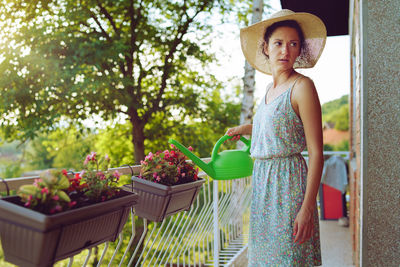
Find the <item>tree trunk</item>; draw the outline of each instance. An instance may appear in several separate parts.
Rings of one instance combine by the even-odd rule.
[[[132,118],[131,116],[130,122],[131,120],[132,128],[132,141],[134,148],[134,155],[135,163],[139,165],[141,160],[144,160],[145,156],[144,149],[144,142],[145,138],[144,133],[144,123],[143,123],[138,119],[134,117]]]
[[[254,105],[255,76],[255,69],[245,60],[245,73],[243,79],[243,96],[241,112],[240,120],[240,124],[248,124],[252,122]],[[263,8],[263,0],[253,0],[252,24],[259,22],[262,18]],[[238,145],[243,145],[239,141]]]

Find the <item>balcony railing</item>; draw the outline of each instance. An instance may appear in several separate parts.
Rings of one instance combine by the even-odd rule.
[[[95,253],[100,255],[96,266],[207,266],[231,266],[237,257],[243,254],[247,247],[247,238],[251,189],[251,178],[222,181],[217,181],[207,178],[204,173],[199,176],[207,179],[189,211],[182,212],[164,219],[161,223],[151,222],[135,216],[134,206],[131,210],[131,215],[119,237],[112,245],[107,242],[95,248],[88,249],[86,258],[81,265],[86,267],[95,249],[103,249]],[[17,190],[20,185],[32,183],[36,177],[6,179],[9,190]],[[114,168],[124,174],[131,175],[131,168],[127,167]],[[138,223],[143,224],[143,234],[138,234],[134,231]],[[69,259],[68,266],[79,265],[74,256]],[[6,184],[0,182],[0,192],[7,191]],[[133,166],[134,175],[139,173],[139,166]],[[134,242],[135,236],[140,242]],[[82,258],[83,251],[79,258]]]

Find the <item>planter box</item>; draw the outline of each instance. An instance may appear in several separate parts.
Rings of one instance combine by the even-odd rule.
[[[131,190],[139,195],[139,199],[137,204],[135,207],[135,214],[140,217],[145,218],[151,221],[160,222],[165,218],[181,211],[185,210],[189,210],[193,202],[204,182],[204,179],[200,179],[194,182],[173,186],[168,186],[155,183],[133,176],[132,179],[132,189],[129,184],[125,186],[131,189]]]
[[[115,241],[127,220],[131,206],[135,205],[138,197],[135,193],[121,190],[121,194],[118,198],[67,211],[52,215],[46,215],[23,207],[14,203],[19,203],[19,197],[15,196],[0,199],[0,234],[5,260],[20,266],[50,266],[57,261],[69,257],[78,253],[84,249],[95,246],[106,241]]]

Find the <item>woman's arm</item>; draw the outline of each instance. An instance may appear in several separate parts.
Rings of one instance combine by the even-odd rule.
[[[304,127],[305,134],[309,158],[306,191],[302,206],[296,218],[294,228],[295,242],[302,243],[306,241],[312,236],[313,226],[313,216],[316,204],[316,198],[319,188],[323,166],[323,142],[322,133],[321,108],[317,92],[311,79],[305,77],[300,79],[292,92],[292,101],[294,109],[301,119]]]

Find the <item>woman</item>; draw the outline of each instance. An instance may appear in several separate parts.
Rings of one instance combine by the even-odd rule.
[[[253,171],[253,188],[251,209],[249,247],[248,252],[249,266],[321,266],[318,213],[316,201],[323,165],[323,156],[321,110],[317,92],[311,79],[296,72],[294,68],[306,68],[313,67],[321,54],[326,40],[326,30],[322,21],[316,16],[306,13],[295,13],[289,10],[283,10],[276,13],[266,20],[241,30],[242,51],[250,64],[256,69],[273,77],[273,82],[267,88],[266,94],[259,106],[252,125],[243,125],[228,129],[227,134],[233,136],[232,140],[237,140],[242,135],[252,135],[252,144],[251,153],[255,160]],[[309,157],[309,169],[300,153],[307,147]]]

